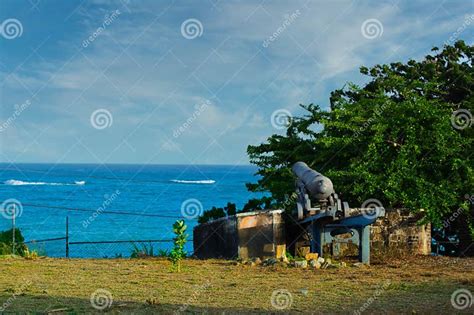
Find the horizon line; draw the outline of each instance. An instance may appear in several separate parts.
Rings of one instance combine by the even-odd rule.
[[[103,163],[81,162],[65,162],[67,163],[62,162],[58,163],[52,162],[4,162],[0,161],[0,164],[19,165],[23,164],[24,165],[40,164],[49,165],[137,165],[144,166],[142,165],[159,166],[256,166],[257,165],[251,164],[198,164],[182,164],[176,163],[178,164],[168,163],[125,163],[127,162],[121,163]]]

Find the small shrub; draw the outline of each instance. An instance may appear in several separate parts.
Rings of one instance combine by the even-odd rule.
[[[237,213],[236,205],[233,203],[228,202],[226,206],[222,208],[212,207],[211,209],[204,211],[204,212],[198,219],[198,223],[204,223],[223,217],[234,215]]]
[[[181,260],[186,257],[187,253],[184,249],[187,239],[187,234],[185,233],[187,228],[186,224],[185,224],[184,220],[177,220],[173,225],[173,231],[176,236],[173,240],[174,242],[174,247],[169,254],[169,258],[173,266],[173,270],[180,272],[181,268]]]
[[[14,254],[24,256],[25,251],[27,248],[24,242],[24,238],[20,230],[21,229],[16,228],[14,232],[15,234],[15,253],[12,252],[12,237],[13,229],[8,230],[0,232],[0,255],[9,255]]]
[[[34,260],[38,258],[39,256],[38,252],[35,250],[31,250],[31,251],[27,248],[26,248],[23,255],[25,259]]]
[[[150,243],[148,247],[147,244],[141,244],[141,246],[140,248],[137,244],[133,243],[132,245],[133,247],[132,252],[130,257],[133,258],[139,258],[152,257],[154,256],[154,252],[153,245]]]

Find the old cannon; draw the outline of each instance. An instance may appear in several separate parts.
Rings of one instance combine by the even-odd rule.
[[[383,207],[358,208],[356,209],[350,208],[348,203],[341,201],[335,191],[331,180],[327,177],[310,168],[305,162],[297,162],[292,167],[292,171],[296,175],[297,211],[297,216],[300,224],[309,232],[310,238],[311,251],[323,256],[323,245],[329,243],[333,243],[338,235],[349,233],[351,237],[347,240],[358,246],[359,252],[359,261],[369,264],[370,260],[370,225],[374,223],[377,218],[385,215],[385,211]]]

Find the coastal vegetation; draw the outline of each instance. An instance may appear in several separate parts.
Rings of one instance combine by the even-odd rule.
[[[294,190],[294,179],[289,166],[300,160],[331,178],[340,196],[354,206],[359,208],[365,200],[376,199],[384,206],[406,208],[415,213],[422,214],[423,222],[431,222],[437,227],[443,227],[453,234],[474,235],[474,209],[473,205],[474,179],[474,129],[471,125],[474,111],[474,48],[459,40],[453,45],[445,45],[441,51],[436,47],[420,61],[412,60],[359,68],[361,72],[369,81],[361,86],[350,83],[331,93],[329,111],[316,104],[301,105],[305,115],[290,117],[285,133],[271,135],[264,143],[248,146],[250,161],[258,167],[259,181],[246,185],[251,192],[265,192],[271,195],[258,200],[252,200],[242,209],[276,208],[295,209],[291,195]],[[458,218],[446,227],[444,223],[454,214]],[[466,239],[466,245],[470,245],[472,239]]]
[[[14,230],[12,229],[4,231],[0,231],[0,255],[16,255],[25,256],[26,253],[28,253],[28,249],[24,243],[24,238],[19,228],[15,228]],[[13,248],[13,234],[14,233],[15,245]]]

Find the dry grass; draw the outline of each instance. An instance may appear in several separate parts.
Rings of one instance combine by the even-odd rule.
[[[293,301],[290,307],[283,312],[308,313],[353,313],[369,301],[366,313],[413,313],[452,314],[458,312],[450,303],[451,294],[457,289],[465,288],[474,293],[474,259],[459,259],[439,257],[415,257],[410,260],[396,260],[364,268],[352,267],[322,270],[306,270],[290,268],[234,265],[233,262],[221,260],[185,260],[182,273],[171,273],[169,261],[158,259],[119,259],[109,260],[79,259],[47,259],[29,260],[8,258],[0,260],[0,304],[8,303],[7,312],[45,312],[72,313],[95,312],[90,303],[91,293],[100,288],[110,291],[113,296],[113,304],[107,311],[113,313],[141,313],[204,312],[216,313],[253,312],[278,312],[270,303],[273,290],[286,289],[291,293]],[[473,306],[463,312],[473,314]],[[384,283],[391,283],[384,289],[380,289]]]

